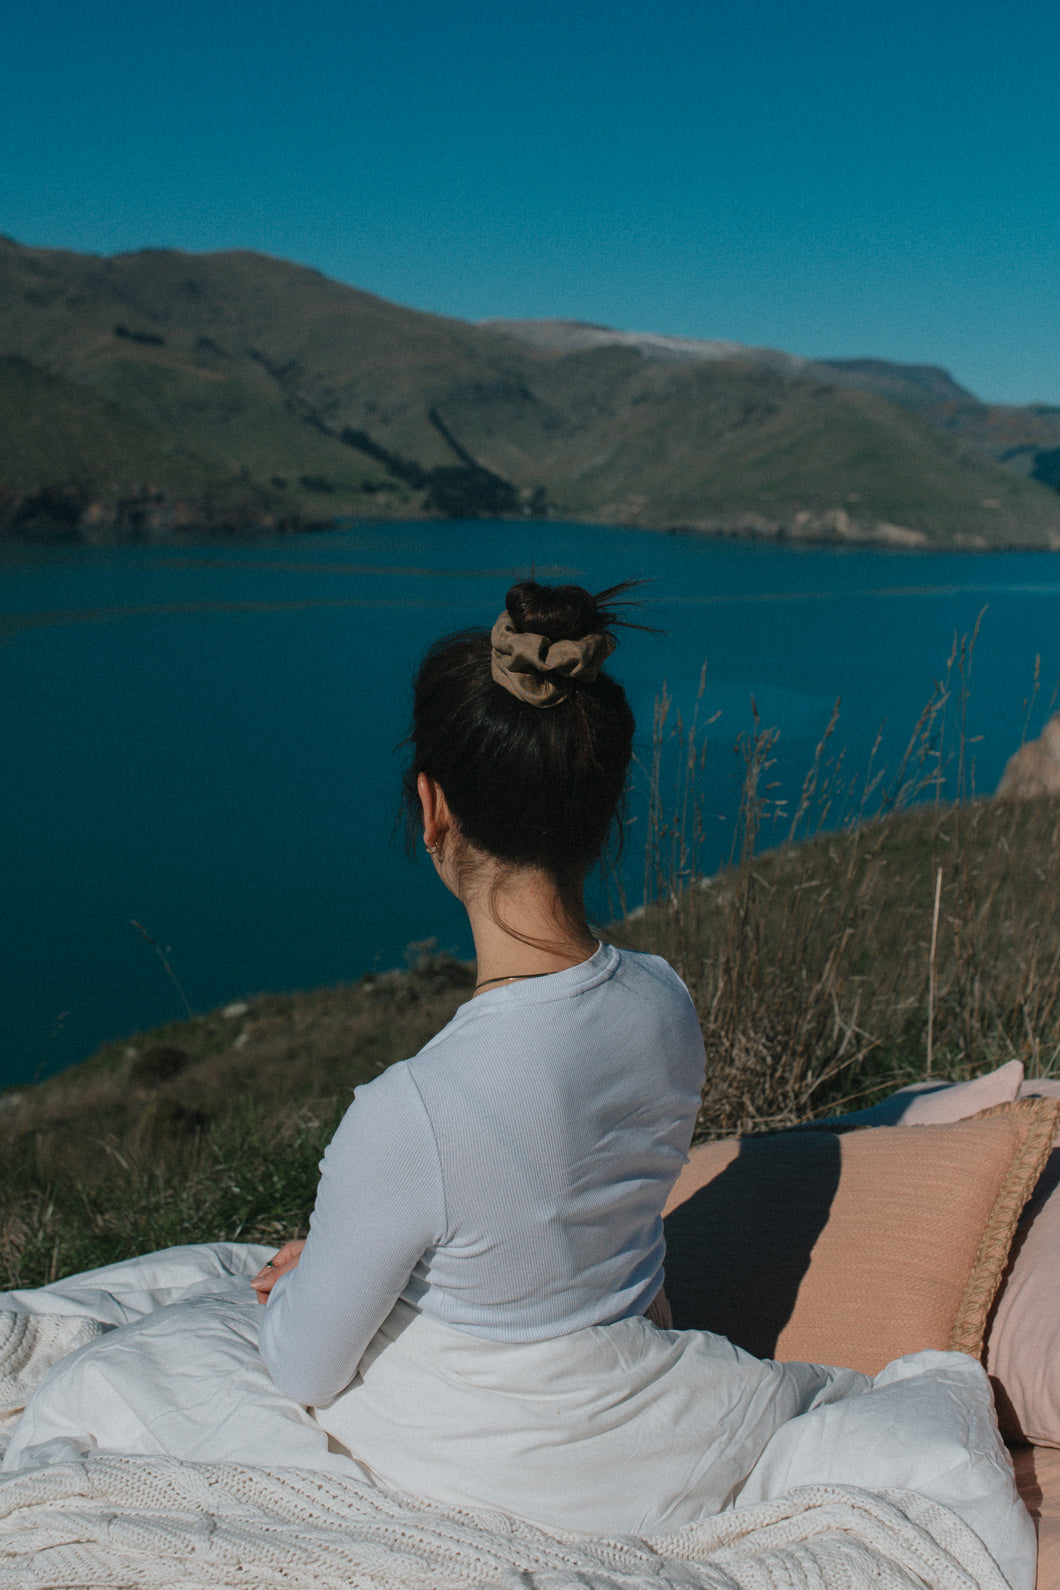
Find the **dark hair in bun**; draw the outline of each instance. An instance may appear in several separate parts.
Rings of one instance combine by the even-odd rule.
[[[604,671],[564,680],[563,699],[544,708],[516,697],[493,677],[490,631],[476,628],[441,638],[428,650],[415,679],[412,726],[407,739],[413,750],[403,783],[410,849],[415,844],[421,820],[415,781],[421,772],[440,784],[464,842],[511,867],[539,869],[553,878],[571,922],[581,918],[584,878],[606,847],[621,806],[632,749],[634,719],[623,688]],[[577,641],[628,623],[615,612],[631,581],[594,595],[576,585],[550,586],[524,580],[509,590],[505,606],[515,632],[545,637],[549,642]]]
[[[608,631],[610,623],[619,622],[605,605],[623,586],[604,592],[595,597],[582,587],[574,585],[545,586],[531,580],[514,585],[507,594],[505,606],[516,630],[523,633],[539,633],[554,641],[566,639],[576,640],[596,631]]]

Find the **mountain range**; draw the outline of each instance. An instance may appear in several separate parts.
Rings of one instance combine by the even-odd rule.
[[[875,360],[813,360],[770,349],[630,332],[558,320],[464,322],[400,307],[288,262],[244,252],[195,255],[157,249],[107,258],[31,248],[0,238],[0,537],[98,540],[305,529],[343,518],[547,516],[706,533],[907,546],[1060,548],[1060,408],[984,404],[939,368]]]

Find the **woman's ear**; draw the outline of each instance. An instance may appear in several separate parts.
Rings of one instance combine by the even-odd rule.
[[[443,790],[437,782],[421,771],[417,776],[417,790],[423,819],[424,842],[429,851],[435,849],[453,824]]]

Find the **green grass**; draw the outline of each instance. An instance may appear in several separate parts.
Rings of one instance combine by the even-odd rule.
[[[254,998],[240,1014],[208,1013],[106,1046],[81,1065],[35,1087],[11,1089],[0,1107],[0,1286],[31,1285],[128,1254],[178,1243],[221,1239],[274,1241],[305,1230],[315,1191],[319,1159],[356,1086],[426,1044],[467,996],[473,980],[469,966],[415,945],[409,968],[336,988]]]
[[[175,367],[119,359],[97,371],[98,385],[81,385],[19,358],[0,358],[0,491],[27,498],[47,487],[69,488],[106,509],[145,490],[192,501],[207,524],[221,515],[265,509],[277,519],[329,520],[339,516],[385,513],[399,504],[417,506],[408,491],[371,460],[317,431],[235,377],[217,380]]]
[[[22,493],[38,491],[42,486],[84,482],[125,488],[149,481],[161,488],[180,490],[214,484],[231,474],[204,457],[176,451],[168,434],[149,418],[121,406],[103,394],[48,372],[22,359],[0,358],[0,486]]]
[[[1060,876],[1060,805],[1046,801],[999,806],[983,801],[961,808],[921,809],[757,858],[745,867],[703,883],[673,906],[656,906],[628,927],[629,942],[668,956],[692,988],[703,1022],[709,1057],[700,1130],[706,1136],[792,1122],[814,1113],[853,1108],[926,1073],[961,1079],[1019,1057],[1032,1075],[1060,1072],[1060,927],[1054,910]],[[931,950],[935,886],[941,869],[942,883],[933,980]]]
[[[304,1112],[294,1115],[283,1130],[263,1128],[250,1105],[226,1119],[224,1125],[197,1136],[184,1153],[146,1151],[146,1143],[164,1123],[170,1129],[173,1119],[157,1106],[144,1105],[140,1146],[125,1139],[121,1148],[106,1138],[88,1139],[102,1163],[91,1175],[58,1174],[41,1178],[33,1145],[23,1139],[11,1148],[0,1181],[0,1285],[40,1285],[58,1277],[164,1247],[223,1239],[280,1243],[305,1228],[319,1175],[319,1159],[342,1114],[337,1105],[321,1117]]]

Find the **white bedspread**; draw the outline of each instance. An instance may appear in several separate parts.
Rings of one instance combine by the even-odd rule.
[[[33,1291],[0,1295],[0,1438],[10,1440],[0,1479],[0,1585],[27,1590],[133,1585],[414,1587],[424,1585],[543,1590],[687,1586],[829,1590],[872,1584],[884,1590],[1034,1590],[1035,1541],[993,1419],[988,1383],[979,1365],[956,1354],[923,1353],[900,1360],[876,1379],[798,1367],[779,1372],[699,1333],[658,1333],[658,1350],[675,1410],[685,1398],[684,1439],[699,1429],[705,1458],[696,1480],[705,1503],[682,1528],[663,1534],[626,1521],[613,1539],[542,1530],[520,1513],[511,1463],[506,1476],[511,1512],[463,1502],[457,1491],[429,1503],[383,1483],[309,1413],[274,1388],[255,1352],[259,1306],[246,1300],[246,1280],[267,1254],[262,1248],[219,1244],[152,1255]],[[633,1520],[660,1464],[657,1433],[629,1473],[606,1467],[619,1519]],[[541,1367],[531,1353],[525,1369],[528,1400]],[[600,1405],[585,1403],[587,1428],[600,1428]],[[622,1352],[601,1376],[626,1374]],[[441,1339],[442,1359],[452,1368],[451,1343]],[[575,1375],[574,1424],[583,1398]],[[381,1354],[401,1372],[401,1353]],[[628,1321],[630,1341],[647,1325]]]

